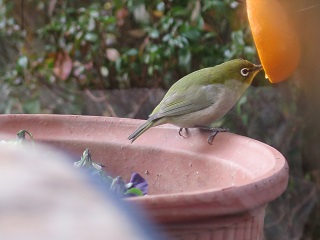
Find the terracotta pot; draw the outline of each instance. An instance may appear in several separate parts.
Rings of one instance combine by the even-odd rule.
[[[86,116],[46,115],[0,115],[1,136],[15,135],[18,130],[25,129],[31,132],[36,140],[48,143],[64,150],[81,155],[85,148],[89,148],[95,161],[104,164],[112,175],[121,175],[128,180],[132,172],[138,172],[146,178],[149,184],[149,196],[126,199],[130,203],[139,205],[146,209],[151,218],[162,227],[165,232],[173,239],[220,239],[255,240],[263,238],[263,224],[267,203],[273,200],[283,193],[287,186],[288,180],[288,166],[283,156],[275,149],[265,144],[249,138],[229,133],[219,133],[215,139],[212,146],[207,143],[208,133],[193,129],[183,133],[184,137],[179,136],[177,127],[166,125],[150,129],[132,144],[126,138],[143,122],[139,120]]]

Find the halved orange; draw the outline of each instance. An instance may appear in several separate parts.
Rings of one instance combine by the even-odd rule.
[[[274,83],[282,81],[288,78],[294,71],[299,63],[300,55],[300,46],[298,37],[292,22],[283,6],[276,0],[246,0],[248,17],[253,37],[261,63],[269,80]]]

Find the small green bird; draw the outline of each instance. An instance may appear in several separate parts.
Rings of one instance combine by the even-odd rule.
[[[208,139],[208,143],[212,144],[213,138],[220,132],[228,131],[227,129],[219,128],[210,128],[211,124],[226,114],[235,104],[251,83],[258,72],[262,70],[262,66],[253,64],[248,61],[241,59],[235,59],[213,67],[206,68],[193,72],[182,78],[172,85],[162,100],[152,112],[146,122],[141,125],[137,130],[128,137],[131,142],[135,141],[138,137],[150,128],[161,124],[170,123],[180,127],[179,136],[183,128],[203,128],[211,130],[212,132]]]

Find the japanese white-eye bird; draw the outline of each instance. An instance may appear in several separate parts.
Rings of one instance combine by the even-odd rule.
[[[206,68],[193,72],[182,78],[172,85],[160,103],[156,107],[145,122],[133,133],[128,138],[131,142],[135,141],[138,137],[150,128],[161,124],[170,123],[180,127],[179,136],[183,128],[203,128],[213,130],[212,134],[208,137],[208,142],[212,144],[213,139],[218,132],[227,131],[227,129],[219,128],[210,128],[211,124],[226,114],[235,104],[251,83],[258,72],[262,70],[262,66],[253,64],[246,60],[240,59],[235,59],[213,67]]]

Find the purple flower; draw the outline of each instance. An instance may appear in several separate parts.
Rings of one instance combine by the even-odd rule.
[[[141,191],[142,195],[146,195],[148,191],[148,184],[146,180],[139,174],[137,173],[133,173],[129,182],[126,186],[128,190],[126,194],[126,196],[130,197],[131,196],[137,196],[137,194],[133,192],[135,191],[131,191],[129,190],[137,189]]]
[[[148,184],[144,178],[138,173],[133,173],[131,177],[130,182],[126,184],[121,176],[116,176],[118,177],[113,178],[104,172],[103,169],[104,166],[98,164],[93,161],[90,153],[88,148],[83,153],[80,160],[74,163],[75,168],[76,167],[85,169],[90,175],[100,177],[100,178],[106,186],[112,192],[122,197],[143,196],[147,194],[148,188]]]

